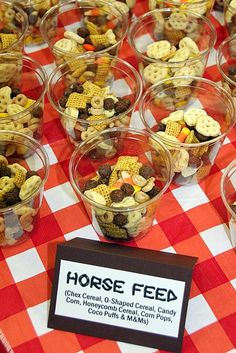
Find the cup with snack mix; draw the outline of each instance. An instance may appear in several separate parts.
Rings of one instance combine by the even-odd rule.
[[[202,76],[204,72],[209,54],[215,43],[216,39],[216,32],[213,26],[208,19],[195,13],[184,10],[172,9],[163,9],[161,10],[155,10],[145,14],[133,21],[130,27],[128,36],[129,42],[135,54],[143,80],[146,87],[156,83],[163,79],[180,75],[185,75]]]
[[[233,247],[236,248],[236,160],[234,159],[227,167],[224,171],[221,180],[220,191],[221,189],[221,196],[224,204],[228,212],[229,225],[230,235],[230,239]]]
[[[217,50],[216,62],[217,64],[218,69],[221,75],[221,79],[222,85],[232,96],[235,103],[236,103],[236,38],[232,37],[228,37],[221,43]]]
[[[9,53],[13,52],[17,54],[22,53],[24,45],[24,39],[26,35],[28,27],[28,22],[27,17],[23,10],[19,7],[9,1],[0,1],[0,16],[1,20],[0,25],[0,53]]]
[[[44,104],[44,97],[46,92],[47,80],[47,74],[41,65],[31,58],[24,56],[19,57],[15,55],[5,54],[0,54],[0,130],[14,130],[28,135],[40,141],[42,135]]]
[[[236,33],[236,1],[234,0],[225,0],[223,1],[224,9],[224,18],[226,29],[227,27],[228,34],[232,36],[232,35]]]
[[[44,185],[47,179],[49,171],[49,161],[45,150],[37,141],[28,136],[18,132],[10,130],[0,131],[0,247],[14,245],[30,238],[39,218],[39,211],[42,201]],[[14,152],[9,155],[8,152],[10,147]]]
[[[34,45],[41,44],[43,41],[39,29],[41,21],[44,15],[50,8],[58,3],[58,0],[8,0],[11,2],[15,4],[22,9],[25,13],[28,19],[28,23],[29,25],[27,35],[25,39],[25,45]]]
[[[92,2],[89,0],[72,0],[67,2],[57,5],[50,9],[44,16],[40,26],[42,36],[54,55],[56,64],[59,65],[81,54],[88,52],[99,52],[103,53],[107,52],[112,55],[116,55],[126,35],[128,24],[128,17],[124,14],[111,2],[100,0],[96,2]]]
[[[94,54],[90,53],[78,57],[63,64],[54,70],[49,79],[48,97],[52,105],[60,115],[61,122],[64,129],[70,142],[76,145],[95,134],[99,134],[107,128],[118,127],[128,127],[130,122],[131,115],[142,93],[142,81],[137,71],[128,63],[118,58],[102,54]]]
[[[203,78],[186,76],[180,76],[164,80],[148,89],[143,96],[140,103],[140,112],[141,118],[146,129],[154,134],[159,140],[163,142],[170,151],[173,157],[175,174],[173,180],[177,185],[182,185],[198,183],[210,173],[211,168],[223,142],[225,137],[235,124],[235,109],[233,100],[229,93],[212,81]]]
[[[100,135],[85,141],[76,148],[72,155],[69,166],[70,179],[73,187],[82,200],[95,231],[101,236],[114,241],[125,241],[137,239],[146,234],[152,226],[161,196],[169,186],[173,175],[171,155],[167,148],[153,135],[148,132],[134,129],[118,128],[113,128],[103,131]]]
[[[208,17],[210,16],[215,0],[175,0],[171,1],[167,0],[168,1],[152,0],[148,0],[148,4],[149,10],[153,10],[157,8],[161,9],[166,8],[171,8],[180,9],[191,11],[197,14],[199,14]]]

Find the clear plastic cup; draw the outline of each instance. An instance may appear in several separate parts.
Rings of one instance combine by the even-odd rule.
[[[100,0],[95,4],[89,0],[71,0],[55,6],[48,11],[44,16],[41,23],[40,28],[43,39],[48,45],[54,56],[56,65],[59,65],[66,61],[71,59],[85,52],[92,51],[103,53],[107,52],[112,55],[116,55],[126,35],[128,27],[128,17],[118,10],[116,6],[111,2]],[[59,40],[65,39],[64,35],[67,30],[72,31],[75,35],[80,27],[85,28],[85,23],[89,23],[89,34],[80,34],[80,39],[73,40],[69,43],[67,38],[66,44],[58,45]],[[97,38],[96,43],[100,43],[95,46],[87,43],[93,43],[90,36],[93,32],[93,36],[97,34],[103,34],[103,37],[93,37],[93,42]],[[94,16],[89,15],[100,11],[103,14]],[[86,46],[85,48],[83,41],[85,37],[89,39],[85,39]],[[106,33],[109,31],[109,39]],[[110,43],[104,43],[104,40],[107,41]],[[75,40],[79,40],[76,45]],[[98,25],[97,21],[102,22]]]
[[[40,140],[42,136],[44,105],[44,98],[47,86],[47,74],[41,65],[37,62],[29,57],[6,54],[0,54],[0,91],[1,95],[0,108],[0,130],[6,129],[19,131],[32,137],[38,140]]]
[[[236,160],[233,160],[227,167],[224,171],[221,180],[220,191],[221,189],[221,196],[225,206],[228,212],[227,211],[229,221],[230,237],[231,242],[233,247],[236,248]]]
[[[193,0],[195,1],[189,0],[181,0],[171,1],[167,0],[167,1],[152,0],[148,0],[148,4],[149,10],[153,10],[157,8],[161,9],[164,8],[170,8],[181,9],[185,10],[192,11],[197,14],[199,14],[207,17],[210,16],[215,0]]]
[[[29,25],[27,35],[25,39],[25,45],[35,45],[40,44],[44,41],[43,40],[41,36],[39,28],[42,20],[42,18],[47,11],[48,10],[52,7],[57,4],[59,0],[9,0],[13,3],[17,4],[17,6],[22,8],[26,15],[27,16]]]
[[[213,26],[208,19],[195,13],[182,10],[178,12],[174,9],[164,9],[160,10],[155,10],[145,14],[133,21],[130,27],[128,36],[129,42],[135,54],[141,76],[146,87],[156,83],[166,78],[181,75],[203,76],[209,54],[215,43],[216,39],[216,32]],[[163,46],[163,41],[168,41],[170,47],[169,51],[163,51],[163,58],[155,59],[155,55],[160,58],[161,48],[156,48],[156,55],[152,54],[152,59],[147,53],[147,49],[150,44],[161,42]],[[188,45],[179,48],[179,43],[186,37],[192,39],[191,49],[190,51]],[[178,57],[174,58],[175,52]],[[196,53],[197,47],[199,52]]]
[[[144,94],[140,103],[140,113],[142,121],[146,129],[154,134],[161,141],[167,146],[171,153],[174,161],[174,170],[175,174],[173,180],[175,184],[182,185],[198,183],[210,173],[211,168],[220,149],[225,137],[235,124],[235,110],[232,98],[227,92],[212,81],[202,78],[183,76],[174,78],[167,79],[149,88]],[[213,138],[214,134],[211,137],[207,135],[216,131],[212,129],[213,123],[205,120],[204,125],[200,126],[196,129],[198,117],[195,122],[190,120],[190,115],[199,116],[199,111],[191,111],[189,118],[184,114],[194,108],[201,109],[201,115],[205,113],[219,123],[220,127],[219,135]],[[168,135],[165,133],[168,121],[162,119],[169,117],[170,114],[177,111],[179,116],[171,119],[175,121],[173,133],[168,129]],[[186,140],[190,142],[180,142]]]
[[[0,16],[1,20],[0,31],[0,53],[12,53],[12,52],[21,54],[23,50],[24,46],[24,40],[27,33],[28,27],[28,22],[27,17],[23,10],[18,6],[9,1],[0,1]]]
[[[61,122],[69,141],[74,145],[78,144],[95,134],[99,134],[107,128],[118,127],[128,127],[130,122],[131,115],[142,94],[142,81],[137,71],[128,63],[118,58],[102,54],[86,54],[64,64],[54,70],[49,79],[48,97],[52,105],[60,115]],[[102,108],[98,118],[96,112],[88,117],[84,118],[84,114],[79,114],[79,109],[77,109],[77,113],[73,116],[74,111],[67,110],[66,106],[62,107],[61,99],[70,88],[77,82],[83,83],[88,81],[98,85],[97,88],[105,89],[104,97],[109,97],[109,92],[113,92],[116,97],[129,99],[130,105],[118,114],[111,115]],[[74,70],[74,62],[76,65],[76,69],[80,73],[79,77]],[[91,96],[88,104],[92,103]],[[97,81],[98,75],[100,75],[99,81]],[[101,97],[102,102],[105,99]],[[99,73],[103,71],[101,76]]]
[[[235,102],[236,96],[236,38],[227,37],[222,43],[221,43],[217,50],[217,52],[216,61],[218,69],[221,75],[221,79],[222,85],[232,96]]]
[[[170,153],[164,145],[148,132],[134,129],[114,128],[102,132],[99,136],[90,139],[84,142],[76,148],[72,155],[69,166],[70,179],[73,187],[82,200],[95,231],[101,236],[114,241],[125,241],[137,239],[146,234],[152,226],[159,203],[161,197],[170,184],[172,177],[172,162]],[[128,156],[137,157],[137,163],[148,164],[154,171],[155,184],[158,188],[159,192],[147,201],[136,205],[128,206],[126,197],[126,206],[115,207],[114,202],[109,206],[103,205],[89,198],[83,193],[86,182],[97,175],[96,173],[99,167],[106,164],[114,166],[120,156]],[[121,217],[127,217],[128,223],[118,226],[113,223],[116,216]],[[109,182],[108,194],[116,188],[112,175]],[[132,175],[130,163],[126,167],[127,172]],[[135,176],[138,172],[133,170]],[[133,197],[129,196],[129,202]],[[109,205],[109,200],[106,204]]]
[[[233,5],[233,0],[225,0],[223,1],[224,11],[224,17],[225,25],[229,35],[231,36],[235,34],[236,32],[236,7],[234,3]]]
[[[30,238],[39,219],[39,212],[42,201],[44,185],[48,177],[49,171],[49,161],[45,150],[37,141],[28,136],[15,131],[8,130],[4,131],[0,131],[0,153],[1,167],[0,165],[1,174],[8,175],[0,177],[0,193],[1,197],[0,204],[0,247],[9,246],[17,244]],[[23,193],[24,196],[18,197],[14,194],[16,185],[18,189],[22,190],[25,182],[26,171],[35,171],[41,179],[41,183],[35,183],[32,178],[30,182],[32,188],[31,192]],[[14,184],[14,189],[12,189],[12,181]],[[10,149],[13,151],[9,156]],[[7,159],[8,165],[4,164]],[[23,167],[23,173],[21,170]]]

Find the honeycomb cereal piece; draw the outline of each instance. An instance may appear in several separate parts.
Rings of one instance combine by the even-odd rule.
[[[168,55],[169,54],[171,49],[171,45],[169,41],[165,40],[163,40],[156,42],[152,43],[147,46],[147,56],[154,59],[160,59]]]
[[[79,93],[74,92],[70,94],[66,104],[66,107],[73,108],[83,109],[86,108],[86,105],[88,101],[88,97],[84,94],[81,94]]]
[[[169,120],[166,125],[165,133],[168,135],[175,136],[176,138],[179,134],[181,130],[181,125],[176,122],[172,120]]]
[[[84,95],[89,96],[87,97],[92,97],[97,95],[99,96],[103,96],[105,91],[98,86],[92,83],[92,82],[87,81],[83,83],[84,93]]]
[[[175,72],[174,77],[179,76],[194,76],[195,73],[194,70],[189,67],[182,67]],[[179,78],[181,79],[176,79],[173,83],[175,87],[179,87],[178,86],[191,84],[193,80],[192,78],[184,79]]]
[[[126,229],[120,228],[114,224],[100,223],[101,229],[102,229],[106,236],[113,238],[122,239],[127,239],[128,237]]]
[[[94,115],[87,118],[87,121],[89,121],[89,125],[94,127],[95,129],[99,131],[103,131],[106,128],[107,124],[101,123],[102,124],[97,123],[100,121],[98,120],[102,120],[102,121],[106,119],[105,115]]]
[[[154,84],[158,82],[163,79],[168,77],[169,70],[168,67],[165,67],[163,66],[159,63],[154,63],[147,65],[144,69],[143,76],[144,74],[144,79],[152,84]]]
[[[196,43],[189,37],[184,37],[184,38],[180,40],[179,44],[179,48],[187,48],[189,50],[190,54],[197,55],[199,54],[199,49]]]
[[[188,24],[188,18],[186,14],[185,13],[178,10],[177,10],[173,12],[172,12],[170,16],[169,21],[174,30],[185,30]]]
[[[66,62],[67,60],[67,64],[71,70],[72,71],[76,71],[77,69],[81,69],[81,73],[86,70],[87,66],[84,60],[82,59],[72,59],[72,60],[68,58],[69,59],[65,59]]]
[[[104,184],[101,184],[96,187],[92,189],[89,190],[94,191],[98,193],[103,196],[106,202],[106,206],[107,205],[109,206],[111,203],[110,192],[111,194],[111,188],[108,186]]]
[[[34,175],[29,178],[25,180],[24,184],[22,186],[20,191],[19,196],[21,200],[24,200],[31,196],[32,194],[38,190],[42,182],[41,178],[39,177],[40,176]]]
[[[76,70],[72,73],[72,77],[78,78],[86,71],[87,65],[85,64],[83,65],[81,65],[75,69]]]
[[[0,38],[2,43],[2,47],[3,49],[7,48],[13,44],[13,43],[17,41],[17,39],[18,39],[16,34],[10,34],[0,33]]]
[[[17,170],[13,179],[14,184],[20,189],[24,183],[26,178],[26,174],[22,171],[24,170],[18,169]]]
[[[178,49],[174,54],[169,60],[169,62],[180,62],[184,61],[188,59],[190,55],[190,52],[188,48],[187,47],[183,47],[185,48]]]
[[[18,104],[14,103],[9,105],[8,104],[6,111],[7,109],[7,112],[10,116],[13,115],[23,112],[25,109],[25,108]]]
[[[141,163],[137,162],[139,163],[134,163],[130,165],[129,173],[131,177],[132,177],[137,174],[138,174],[139,171],[142,166],[142,163]]]

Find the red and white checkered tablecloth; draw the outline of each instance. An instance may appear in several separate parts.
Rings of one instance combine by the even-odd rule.
[[[0,250],[0,337],[3,333],[16,353],[157,353],[158,349],[144,347],[77,334],[63,332],[47,328],[47,318],[50,299],[56,248],[58,243],[77,237],[99,240],[91,225],[82,203],[77,198],[69,182],[68,165],[72,149],[67,142],[57,114],[50,106],[46,98],[46,105],[43,143],[49,156],[51,166],[49,179],[46,184],[40,222],[34,231],[32,239],[18,246]],[[236,255],[228,239],[227,215],[220,196],[220,180],[224,169],[230,161],[236,157],[236,132],[235,127],[227,138],[208,177],[202,183],[192,186],[178,187],[171,185],[163,197],[156,215],[156,222],[151,231],[141,240],[127,245],[188,255],[199,257],[194,270],[183,345],[183,353],[231,353],[236,351]],[[39,47],[27,49],[27,54],[41,63],[49,73],[54,66],[53,59],[46,44]],[[223,15],[215,12],[211,19],[217,30],[218,39],[215,49],[226,35],[223,25]],[[221,80],[215,64],[215,50],[213,50],[204,76],[215,81]],[[137,67],[133,53],[125,40],[120,56]],[[147,1],[138,0],[134,10],[136,17],[147,11]],[[139,113],[135,112],[133,119],[137,119]]]

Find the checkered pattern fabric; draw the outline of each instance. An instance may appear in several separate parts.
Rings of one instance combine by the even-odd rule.
[[[157,353],[157,348],[149,348],[82,335],[57,331],[47,328],[47,320],[53,275],[56,248],[57,244],[76,237],[99,240],[90,223],[82,204],[77,198],[69,182],[68,165],[72,148],[67,142],[57,114],[49,104],[46,97],[46,106],[43,143],[49,156],[51,166],[50,175],[45,187],[44,197],[41,213],[41,221],[35,229],[32,238],[19,246],[0,250],[0,330],[9,342],[15,353]],[[236,157],[236,133],[234,128],[227,138],[208,177],[198,185],[181,187],[171,186],[163,197],[157,211],[155,224],[149,234],[139,241],[127,244],[130,246],[190,255],[198,257],[198,262],[194,270],[183,345],[183,353],[226,353],[235,352],[236,342],[236,255],[228,239],[229,231],[226,212],[220,196],[220,180],[224,169],[229,162]],[[217,30],[218,40],[215,48],[211,53],[205,77],[218,82],[220,77],[215,64],[215,50],[226,35],[222,14],[214,13],[211,19]],[[53,59],[48,47],[44,44],[38,47],[27,48],[26,53],[42,63],[49,74],[54,66]],[[125,40],[120,56],[137,68],[133,52]],[[147,11],[147,1],[139,0],[133,12],[137,16]],[[139,128],[138,113],[134,112],[132,120]]]

